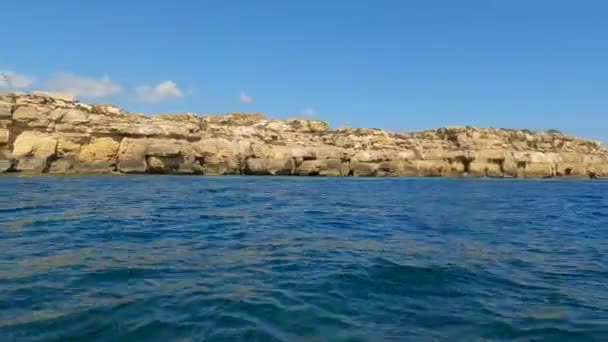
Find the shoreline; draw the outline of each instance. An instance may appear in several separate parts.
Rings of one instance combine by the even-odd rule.
[[[128,112],[109,104],[91,105],[41,94],[0,94],[0,172],[18,172],[40,174],[136,174],[279,175],[349,177],[533,178],[538,179],[557,177],[578,178],[582,179],[608,177],[608,147],[597,141],[580,138],[557,131],[535,132],[526,129],[478,128],[467,126],[443,127],[431,130],[398,133],[374,128],[331,128],[326,121],[298,118],[282,120],[269,119],[260,113],[229,113],[225,115],[201,115],[193,113],[148,115]]]
[[[215,178],[231,178],[286,179],[310,179],[343,180],[402,180],[406,179],[415,180],[429,179],[458,180],[494,180],[517,181],[598,181],[596,182],[608,181],[608,177],[602,177],[592,178],[580,176],[531,177],[486,177],[464,176],[342,176],[320,175],[272,175],[268,174],[264,175],[256,174],[209,174],[177,173],[122,173],[118,172],[108,173],[43,173],[21,172],[5,172],[0,174],[0,179],[5,178],[34,178],[38,177],[51,178],[79,178],[94,177],[127,178],[133,177],[144,178],[166,177]]]

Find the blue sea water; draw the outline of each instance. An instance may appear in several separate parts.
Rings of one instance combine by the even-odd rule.
[[[148,176],[26,177],[0,177],[0,341],[376,341],[541,340],[562,341],[608,340],[608,181],[420,179],[376,179]]]

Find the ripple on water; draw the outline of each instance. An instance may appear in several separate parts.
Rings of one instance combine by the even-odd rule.
[[[608,182],[587,182],[405,179],[353,180],[349,179],[238,177],[125,177],[4,177],[0,178],[0,341],[92,341],[134,340],[167,341],[328,341],[443,340],[608,340],[608,202]]]

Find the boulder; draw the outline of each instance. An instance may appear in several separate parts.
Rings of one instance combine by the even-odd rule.
[[[42,109],[32,106],[19,106],[15,111],[12,116],[12,120],[15,125],[25,126],[31,129],[38,128],[46,128],[49,124],[49,118],[47,109]]]
[[[350,169],[350,174],[354,176],[362,176],[367,177],[376,176],[378,164],[366,162],[361,162],[355,161],[357,162],[351,162]]]
[[[433,177],[437,177],[442,175],[444,168],[448,168],[450,166],[447,162],[440,160],[419,160],[414,163],[416,166],[417,174],[418,176]]]
[[[118,160],[117,167],[120,172],[127,173],[145,173],[148,169],[146,159],[147,155],[148,143],[145,139],[124,138],[121,142],[118,151]]]
[[[400,175],[401,165],[401,163],[396,161],[390,161],[386,162],[382,162],[378,164],[377,169],[377,176],[396,176]]]
[[[114,139],[109,137],[101,137],[93,139],[90,143],[83,146],[82,147],[79,154],[79,158],[81,162],[106,161],[115,161],[117,156],[119,152],[119,148],[122,145]],[[125,153],[126,148],[121,152]]]
[[[193,153],[200,167],[200,172],[209,175],[236,174],[241,174],[245,166],[245,157],[249,156],[253,157],[251,150],[252,146],[250,141],[242,140],[232,141],[222,138],[209,138],[197,142],[192,145]]]
[[[524,172],[524,177],[529,178],[549,178],[555,176],[554,167],[554,163],[538,162],[532,162],[527,164],[526,164]]]
[[[248,158],[246,161],[246,165],[245,172],[246,174],[259,175],[269,175],[270,173],[268,169],[268,163],[267,159],[263,158]]]
[[[502,164],[502,170],[503,172],[505,177],[511,177],[513,178],[518,177],[519,168],[518,166],[518,162],[516,161],[511,153],[505,153],[505,158]]]
[[[12,105],[13,104],[1,101],[0,102],[0,120],[6,120],[11,119],[12,113]]]
[[[82,170],[75,156],[68,156],[66,157],[62,157],[56,160],[53,160],[50,164],[48,172],[52,174],[64,174],[77,173]],[[92,170],[86,170],[90,172]]]
[[[287,157],[281,157],[279,158],[272,158],[268,159],[267,164],[268,170],[271,175],[292,175],[295,165],[293,158]]]
[[[49,119],[57,123],[62,123],[74,125],[81,125],[85,124],[89,122],[89,112],[84,110],[74,109],[69,109],[59,108],[50,112]]]
[[[197,158],[200,173],[207,175],[239,174],[243,171],[241,166],[245,163],[239,159],[235,157],[230,156],[214,155],[206,155]]]
[[[58,141],[54,136],[47,134],[29,131],[26,131],[17,136],[13,146],[12,157],[18,161],[17,170],[21,171],[40,172],[47,172],[48,170],[50,159],[55,157]]]
[[[246,163],[245,173],[255,175],[292,175],[295,164],[293,159],[288,157],[282,157],[280,158],[247,158]]]
[[[90,137],[87,135],[75,134],[71,134],[65,133],[57,137],[58,141],[57,152],[58,156],[73,155],[77,155],[80,151],[83,145],[87,144],[90,140]]]
[[[300,163],[296,170],[296,174],[298,175],[307,176],[318,176],[323,167],[323,162],[318,160],[305,160]]]
[[[158,156],[148,156],[147,161],[148,171],[152,173],[193,173],[192,167],[188,168],[181,165],[185,162],[181,156],[168,157]]]
[[[348,176],[349,172],[349,163],[344,162],[342,159],[327,159],[323,160],[323,164],[319,171],[319,175],[324,176]]]
[[[78,164],[80,169],[85,172],[93,172],[97,173],[112,172],[116,169],[117,160],[120,146],[120,143],[114,139],[109,137],[94,138],[90,143],[82,146],[77,157]]]
[[[502,168],[500,163],[490,162],[474,161],[470,163],[469,170],[469,175],[475,177],[503,177],[504,175]]]
[[[318,120],[310,120],[294,119],[288,122],[291,128],[299,132],[304,132],[308,133],[313,132],[324,132],[328,130],[329,126],[327,122]]]

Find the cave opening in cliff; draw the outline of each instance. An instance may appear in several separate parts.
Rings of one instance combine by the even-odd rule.
[[[500,173],[504,175],[505,171],[504,162],[505,164],[505,159],[503,158],[491,158],[493,159],[488,159],[489,162],[495,164],[499,167]]]
[[[473,160],[473,158],[460,157],[456,157],[455,160],[463,165],[463,171],[466,175],[467,174],[470,172],[470,166]]]
[[[468,174],[470,171],[470,167],[472,160],[473,159],[469,159],[465,158],[462,162],[463,162],[464,172]]]
[[[571,176],[572,172],[572,168],[566,168],[564,171],[566,176]]]

